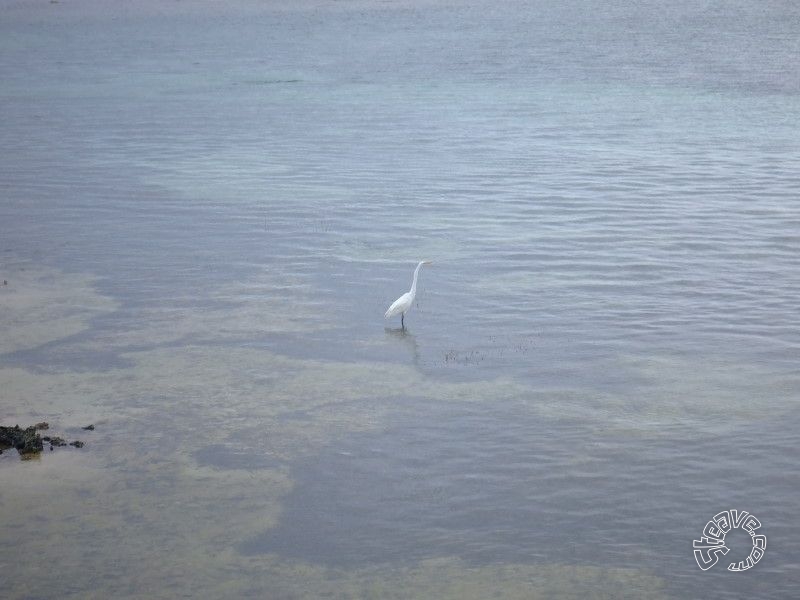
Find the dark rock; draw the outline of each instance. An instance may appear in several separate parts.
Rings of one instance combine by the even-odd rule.
[[[94,427],[93,423],[82,428],[83,430],[94,431],[95,429],[95,425]]]
[[[0,449],[14,448],[17,449],[20,455],[24,456],[39,453],[43,448],[42,440],[39,435],[35,426],[29,427],[25,429],[21,429],[18,424],[13,427],[8,427],[0,426]]]
[[[57,436],[46,436],[42,437],[38,434],[38,430],[50,428],[46,421],[23,429],[16,425],[12,427],[0,426],[0,455],[4,449],[15,448],[23,459],[30,458],[39,454],[43,449],[43,442],[48,442],[51,451],[56,447],[72,446],[76,448],[84,447],[84,442],[77,440],[68,443],[65,439]],[[89,426],[93,430],[95,426]]]

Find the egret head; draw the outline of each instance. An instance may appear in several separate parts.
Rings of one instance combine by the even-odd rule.
[[[429,265],[433,264],[433,261],[422,261],[422,264],[425,265]]]

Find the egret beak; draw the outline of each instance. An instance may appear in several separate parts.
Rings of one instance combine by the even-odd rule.
[[[423,261],[424,266],[425,265],[429,265],[433,264],[433,261]]]

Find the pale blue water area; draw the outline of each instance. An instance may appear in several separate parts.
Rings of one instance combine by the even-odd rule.
[[[0,2],[0,277],[8,297],[24,269],[59,288],[90,277],[89,291],[114,306],[90,313],[81,328],[5,348],[0,340],[1,377],[21,396],[54,393],[44,409],[21,407],[0,395],[0,422],[45,418],[70,428],[85,414],[106,425],[81,453],[45,455],[36,465],[0,455],[0,502],[7,490],[51,463],[91,469],[74,498],[114,492],[110,506],[90,515],[66,492],[77,486],[68,478],[13,496],[37,505],[45,523],[0,505],[0,564],[15,597],[45,597],[28,570],[13,570],[28,525],[63,542],[62,519],[75,524],[75,536],[97,551],[61,563],[61,546],[34,549],[68,597],[176,597],[190,589],[196,573],[158,565],[202,564],[205,576],[235,586],[191,593],[216,597],[235,588],[243,597],[318,597],[310,580],[305,591],[292,566],[395,574],[440,557],[461,561],[464,569],[549,565],[631,570],[660,580],[664,598],[795,598],[800,590],[800,481],[795,457],[800,442],[800,4],[773,2],[202,2],[124,7],[89,2]],[[725,572],[726,560],[703,573],[692,558],[692,542],[716,513],[731,508],[753,512],[769,541],[764,559],[746,574]],[[383,321],[386,306],[408,288],[416,261],[434,260],[422,270],[416,305],[399,332],[399,320]],[[181,482],[196,477],[199,493],[182,511],[175,546],[148,545],[175,524],[147,515],[186,501]],[[248,476],[284,478],[270,522],[256,508],[261,491]],[[300,585],[291,594],[262,561],[277,559]],[[89,300],[53,301],[60,318],[80,317]],[[638,579],[619,584],[619,597],[646,597]],[[220,536],[208,522],[252,523]],[[359,597],[334,581],[334,597]],[[8,332],[22,322],[0,314]],[[76,402],[59,406],[59,389]]]

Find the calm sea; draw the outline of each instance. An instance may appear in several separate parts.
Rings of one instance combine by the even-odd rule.
[[[800,4],[788,1],[374,1],[112,3],[0,1],[0,280],[0,424],[44,421],[88,445],[23,462],[7,450],[0,457],[0,573],[11,598],[70,597],[469,597],[794,598],[800,594],[800,409]],[[729,563],[747,558],[750,541],[731,534],[731,553],[705,573],[696,565],[691,546],[709,519],[728,508],[757,516],[769,543],[763,560],[745,574],[725,571]],[[413,267],[427,259],[405,331],[382,313],[410,285]]]

